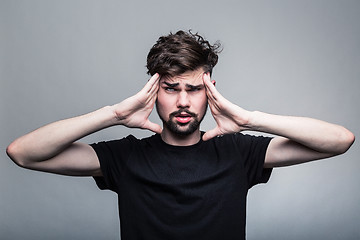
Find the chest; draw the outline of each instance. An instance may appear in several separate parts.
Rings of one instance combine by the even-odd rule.
[[[137,150],[132,153],[127,160],[125,165],[122,182],[130,184],[132,188],[137,189],[141,192],[148,192],[152,191],[166,193],[176,196],[194,197],[203,196],[211,196],[216,193],[226,194],[226,192],[237,191],[246,191],[247,181],[246,175],[241,158],[235,154],[230,154],[227,152],[220,153],[215,149],[205,150],[197,149],[189,151],[156,150],[148,151]]]

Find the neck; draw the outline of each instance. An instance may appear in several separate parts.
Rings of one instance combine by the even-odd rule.
[[[162,140],[166,143],[170,145],[179,146],[188,146],[193,145],[199,142],[201,138],[201,133],[199,129],[198,129],[194,132],[191,134],[184,136],[177,134],[174,133],[170,131],[165,127],[164,127],[162,132],[161,135]]]

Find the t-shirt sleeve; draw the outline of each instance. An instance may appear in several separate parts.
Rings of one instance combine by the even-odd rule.
[[[98,187],[102,190],[108,189],[113,191],[117,193],[121,182],[121,178],[124,166],[124,163],[127,159],[131,151],[131,146],[130,142],[133,136],[129,136],[119,140],[114,140],[112,141],[95,143],[90,145],[95,151],[98,157],[100,164],[101,171],[103,176],[99,177],[93,177]]]
[[[237,138],[242,149],[242,153],[244,158],[244,166],[247,174],[248,184],[249,189],[255,185],[260,183],[264,183],[268,182],[272,172],[272,168],[264,168],[264,163],[267,149],[272,137],[256,136],[237,134],[241,136]]]

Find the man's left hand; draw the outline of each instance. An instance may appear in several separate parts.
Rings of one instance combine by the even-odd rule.
[[[203,81],[205,86],[208,99],[208,103],[213,116],[216,122],[216,127],[213,129],[206,132],[203,137],[204,141],[208,140],[216,136],[221,135],[243,131],[249,129],[248,125],[250,112],[247,111],[225,99],[217,90],[215,87],[215,81],[211,81],[209,72],[203,75]]]

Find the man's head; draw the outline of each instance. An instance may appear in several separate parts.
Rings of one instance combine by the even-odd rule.
[[[186,72],[197,70],[201,67],[203,68],[205,72],[212,72],[213,67],[217,64],[220,46],[219,42],[212,45],[201,36],[190,32],[179,31],[174,34],[170,33],[169,35],[160,37],[153,47],[151,49],[147,57],[147,62],[148,74],[153,75],[158,72],[163,77],[173,77],[178,76]]]
[[[199,126],[206,112],[207,106],[207,98],[203,78],[205,73],[211,73],[218,60],[219,44],[212,45],[202,37],[200,35],[189,32],[178,31],[175,35],[170,33],[168,36],[162,36],[152,48],[148,54],[147,63],[148,72],[151,76],[158,72],[161,77],[156,107],[159,115],[163,122],[165,130],[177,135],[187,136],[199,130]]]
[[[180,136],[187,136],[198,130],[201,122],[205,115],[207,107],[207,99],[205,87],[203,81],[204,72],[202,67],[196,70],[187,72],[178,76],[172,77],[161,77],[156,106],[157,111],[164,125],[164,131],[168,131]]]

